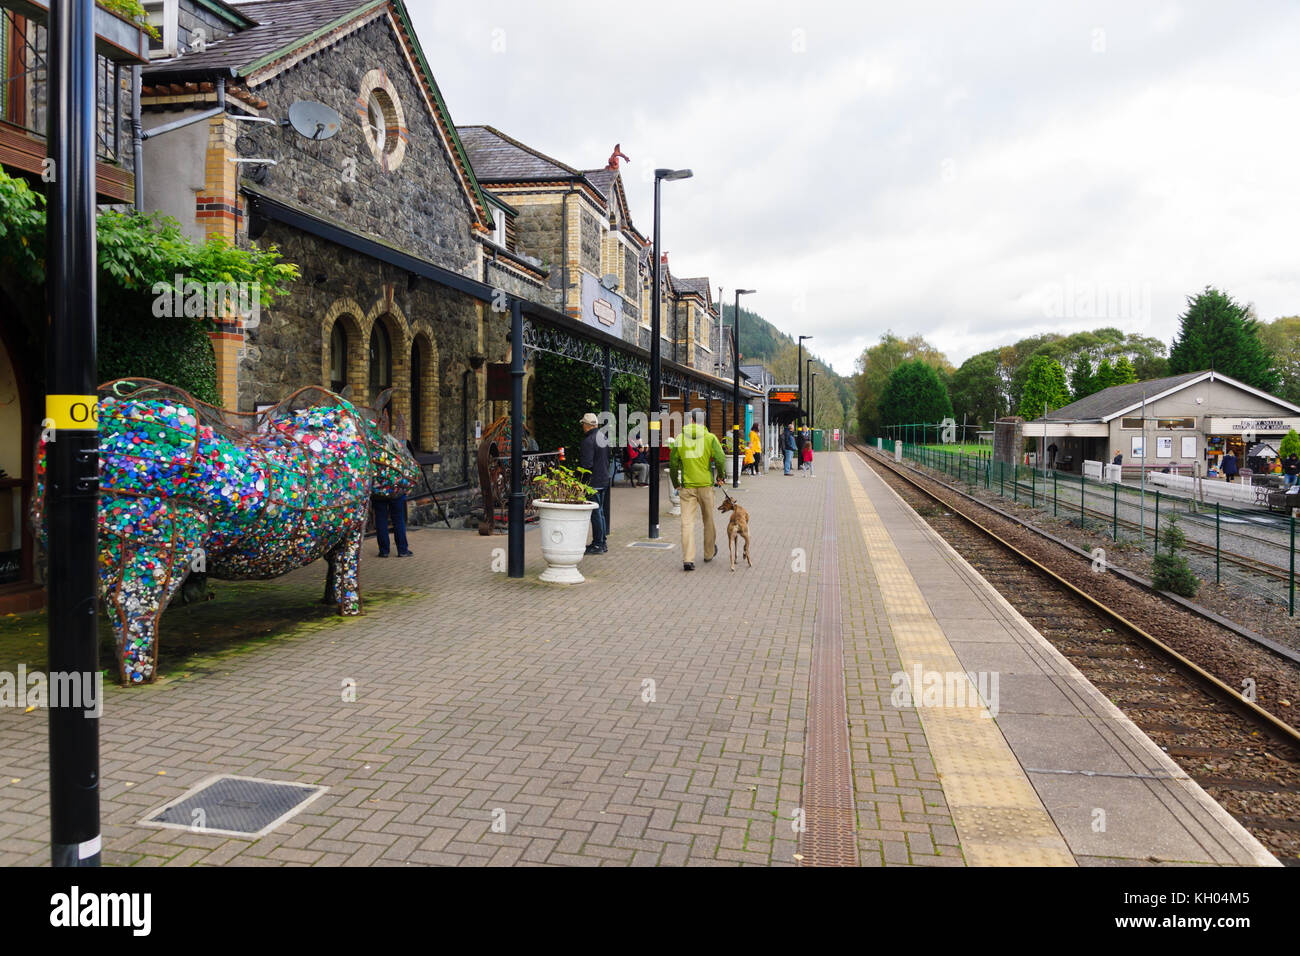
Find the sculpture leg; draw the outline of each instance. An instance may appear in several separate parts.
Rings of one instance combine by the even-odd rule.
[[[327,567],[327,573],[325,577],[325,584],[324,593],[321,603],[325,605],[333,605],[337,603],[335,574],[338,554],[338,549],[334,549],[325,556]]]
[[[359,526],[351,532],[336,550],[333,579],[336,602],[341,615],[357,615],[361,613],[361,604],[358,581],[363,529]]]
[[[156,675],[159,618],[191,571],[205,567],[206,557],[200,549],[207,529],[207,519],[196,511],[145,498],[105,499],[106,507],[101,507],[101,549],[100,564],[101,594],[114,628],[118,679],[127,684],[152,682]]]

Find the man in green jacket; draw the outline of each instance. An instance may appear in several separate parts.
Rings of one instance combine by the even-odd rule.
[[[681,536],[685,571],[694,571],[695,543],[695,514],[698,509],[704,529],[703,549],[705,562],[711,560],[717,553],[712,486],[720,483],[725,473],[725,457],[719,439],[704,427],[702,411],[687,412],[687,421],[680,436],[671,449],[669,459],[670,478],[673,488],[678,489],[681,506]]]

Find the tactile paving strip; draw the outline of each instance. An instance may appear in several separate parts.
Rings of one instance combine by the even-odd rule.
[[[858,866],[855,805],[845,693],[834,487],[836,482],[827,480],[817,608],[814,626],[802,802],[806,827],[799,838],[803,866]]]
[[[972,686],[968,706],[922,706],[917,709],[967,863],[971,865],[1072,866],[1075,859],[999,729]],[[909,674],[918,669],[923,673],[956,674],[965,670],[925,600],[846,455],[839,457],[891,624],[902,667]]]

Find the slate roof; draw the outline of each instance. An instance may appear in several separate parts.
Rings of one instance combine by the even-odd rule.
[[[677,288],[683,291],[697,293],[711,306],[710,286],[708,277],[674,278],[674,283]]]
[[[608,199],[613,200],[613,185],[619,174],[617,170],[602,169],[595,170],[586,170],[583,174],[598,190],[604,196]]]
[[[476,175],[480,182],[550,181],[560,179],[583,178],[582,172],[519,142],[489,126],[458,126],[457,131],[465,146]]]
[[[1048,421],[1100,421],[1134,405],[1142,402],[1144,394],[1149,399],[1162,393],[1186,384],[1204,375],[1209,370],[1203,370],[1168,377],[1107,388],[1049,413],[1046,417]]]
[[[257,24],[223,39],[210,42],[204,52],[190,52],[177,57],[154,61],[142,69],[145,77],[171,73],[224,73],[237,76],[246,73],[251,65],[338,21],[345,21],[367,8],[381,6],[386,0],[267,0],[259,3],[229,5],[240,14],[253,20]]]

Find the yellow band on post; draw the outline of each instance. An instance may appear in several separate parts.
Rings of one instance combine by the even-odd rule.
[[[649,422],[649,426],[651,430],[660,430],[661,422],[657,419],[653,419]]]
[[[56,429],[72,431],[94,431],[98,429],[99,404],[97,395],[46,395],[46,419]]]

